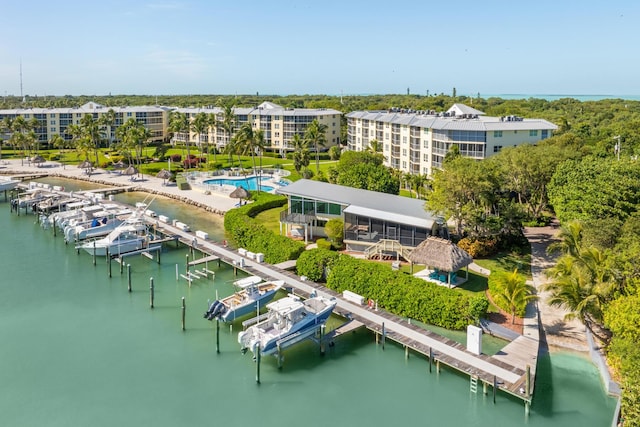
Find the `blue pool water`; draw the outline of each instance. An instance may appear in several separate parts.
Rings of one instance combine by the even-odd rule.
[[[240,187],[241,186],[249,190],[257,190],[258,176],[251,176],[251,177],[232,179],[213,179],[204,181],[204,184],[215,185],[232,185],[236,187]],[[271,186],[261,184],[261,191],[269,192],[275,189]],[[269,177],[262,177],[260,181],[264,181],[270,179]]]

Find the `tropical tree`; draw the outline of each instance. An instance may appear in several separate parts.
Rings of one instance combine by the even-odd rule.
[[[88,147],[94,152],[95,158],[95,165],[97,166],[99,163],[98,151],[100,146],[101,136],[101,126],[99,121],[94,118],[93,114],[85,114],[80,120],[80,128],[86,140]]]
[[[222,111],[215,123],[219,123],[223,130],[226,135],[226,138],[224,142],[225,146],[230,143],[233,133],[234,135],[236,124],[236,118],[234,112],[234,106],[230,103],[226,103],[219,99],[218,105],[222,110]],[[232,162],[232,158],[230,154],[230,162]]]
[[[175,139],[177,134],[185,134],[185,140],[187,152],[187,157],[188,161],[186,163],[188,169],[190,162],[190,154],[189,147],[190,149],[189,141],[190,137],[189,132],[190,129],[189,118],[187,114],[177,111],[171,111],[169,114],[169,125],[168,129],[170,133],[172,133]]]
[[[310,162],[310,154],[308,146],[308,141],[304,139],[298,134],[294,134],[291,141],[291,145],[293,146],[293,162],[294,168],[298,174],[302,169],[306,168]]]
[[[115,111],[111,107],[107,112],[103,113],[98,120],[100,126],[105,139],[108,143],[109,147],[113,143],[112,130],[115,125],[117,116]]]
[[[379,141],[376,139],[372,139],[374,140],[369,141],[369,144],[367,148],[367,151],[374,153],[382,152],[383,148],[383,144]]]
[[[60,154],[62,151],[67,146],[67,142],[62,136],[58,134],[55,134],[50,137],[49,143],[51,146],[60,150]]]
[[[413,188],[416,193],[416,198],[420,198],[422,194],[425,190],[425,185],[428,181],[428,179],[426,175],[418,174],[412,176],[411,181]]]
[[[141,123],[132,118],[117,129],[117,135],[120,141],[118,146],[119,150],[127,155],[131,164],[131,151],[134,151],[139,171],[142,163],[142,155],[144,147],[152,137],[151,131]]]
[[[321,123],[315,118],[309,125],[306,130],[304,135],[304,139],[308,142],[308,145],[313,147],[315,151],[316,161],[316,173],[319,173],[319,156],[320,148],[325,146],[327,141],[326,136],[327,125]]]
[[[512,318],[512,324],[514,324],[516,315],[523,316],[525,312],[528,302],[536,300],[535,289],[531,286],[526,284],[526,278],[518,273],[517,268],[512,272],[500,272],[492,273],[489,278],[489,287],[491,296],[494,300],[501,308],[505,308],[510,314]]]
[[[203,151],[202,142],[202,134],[208,131],[210,124],[210,119],[208,115],[203,112],[198,112],[190,124],[190,130],[198,135],[198,146],[200,151]],[[208,156],[209,150],[207,147],[207,166],[208,164]]]
[[[234,137],[235,138],[241,152],[249,153],[252,159],[254,175],[257,175],[255,156],[257,154],[261,155],[265,145],[264,132],[262,129],[253,130],[251,123],[244,123]]]

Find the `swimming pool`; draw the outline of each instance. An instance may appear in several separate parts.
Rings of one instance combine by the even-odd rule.
[[[203,184],[208,185],[231,185],[237,187],[241,186],[249,190],[257,190],[258,176],[249,176],[251,177],[232,179],[212,179],[203,181]],[[261,191],[269,192],[274,190],[274,187],[267,185],[261,184]],[[262,177],[260,181],[266,181],[272,178],[269,177]]]

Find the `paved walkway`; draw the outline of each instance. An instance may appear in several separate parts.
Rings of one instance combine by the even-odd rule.
[[[36,173],[47,174],[52,176],[83,180],[106,185],[134,187],[139,190],[168,197],[201,207],[211,212],[222,215],[233,207],[239,201],[225,195],[213,193],[207,195],[203,191],[195,189],[189,190],[180,190],[175,184],[165,185],[166,180],[153,176],[143,175],[134,181],[128,176],[102,169],[93,169],[91,175],[87,175],[84,169],[73,166],[63,166],[57,163],[45,163],[41,166],[22,164],[21,159],[7,159],[0,162],[0,175],[16,175]]]

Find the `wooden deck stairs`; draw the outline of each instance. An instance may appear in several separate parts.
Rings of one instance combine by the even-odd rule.
[[[390,254],[395,254],[395,258],[397,259],[401,257],[407,260],[412,250],[404,246],[396,240],[386,239],[382,239],[374,245],[367,248],[364,253],[366,259],[372,259],[376,258],[381,260],[390,258]]]

